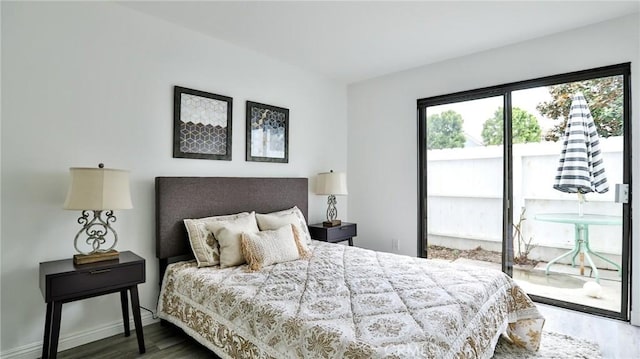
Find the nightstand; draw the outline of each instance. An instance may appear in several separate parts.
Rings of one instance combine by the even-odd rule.
[[[314,224],[308,226],[310,234],[313,239],[325,241],[332,243],[342,242],[343,241],[348,240],[349,246],[353,246],[353,237],[357,236],[357,225],[353,223],[342,222],[341,226],[329,227],[324,227],[322,223]]]
[[[80,265],[74,265],[72,259],[53,261],[40,263],[40,288],[47,306],[42,354],[42,358],[56,358],[59,338],[62,304],[69,302],[112,293],[120,292],[125,337],[130,335],[127,291],[130,292],[132,310],[140,355],[144,353],[145,349],[138,294],[137,285],[145,282],[145,260],[129,251],[119,253],[119,259]]]

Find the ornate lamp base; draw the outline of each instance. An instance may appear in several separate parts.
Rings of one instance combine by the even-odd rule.
[[[337,215],[337,210],[335,206],[337,202],[335,195],[330,195],[329,194],[327,204],[328,202],[327,217],[327,221],[324,221],[323,224],[324,227],[331,227],[340,226],[341,224],[341,220],[336,219]]]
[[[78,232],[75,237],[74,242],[75,249],[80,254],[75,254],[73,258],[74,264],[84,264],[118,259],[119,253],[115,248],[118,237],[116,231],[110,226],[110,222],[115,222],[117,218],[113,215],[113,211],[107,211],[93,210],[93,217],[90,221],[90,211],[84,210],[77,221],[83,226]],[[93,250],[86,252],[80,249],[78,241],[85,235],[84,242],[88,246]],[[107,236],[113,236],[113,242],[111,246],[107,248],[102,247],[107,241]],[[102,216],[103,212],[105,215],[104,219]]]
[[[75,254],[73,257],[73,261],[74,265],[78,265],[99,262],[101,261],[116,260],[119,258],[119,252],[116,250],[112,250],[105,252],[98,252],[91,254]]]

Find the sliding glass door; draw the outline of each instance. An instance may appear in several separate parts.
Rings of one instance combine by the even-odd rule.
[[[504,96],[485,97],[426,107],[426,147],[428,155],[428,164],[426,180],[426,197],[427,254],[429,258],[439,258],[481,267],[490,267],[501,269],[502,263],[503,176],[504,148],[501,139],[504,122],[502,114],[504,103]],[[484,145],[487,135],[493,141],[493,145]]]
[[[629,277],[630,204],[627,198],[630,181],[629,80],[629,63],[418,100],[419,134],[420,231],[418,246],[421,254],[429,258],[498,269],[510,275],[537,301],[624,320],[628,319]]]

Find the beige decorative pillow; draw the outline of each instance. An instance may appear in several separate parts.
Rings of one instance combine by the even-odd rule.
[[[306,244],[311,244],[311,237],[304,216],[298,207],[294,206],[293,208],[267,214],[256,214],[256,219],[261,230],[273,230],[278,228],[285,224],[294,224],[297,228],[298,232],[300,233],[302,242]]]
[[[242,247],[242,251],[248,263],[250,270],[255,271],[273,264],[291,261],[309,256],[308,252],[302,249],[298,235],[297,237],[295,226],[290,223],[275,230],[267,230],[254,233],[242,233],[242,237],[241,241]]]
[[[293,225],[297,232],[298,233],[304,233],[300,226],[300,221],[298,215],[295,213],[289,213],[280,215],[272,214],[256,214],[258,225],[261,231],[270,230],[275,230],[280,228],[286,225]],[[306,252],[308,249],[306,240],[302,239],[301,244]]]
[[[207,223],[226,221],[232,221],[244,217],[255,216],[248,212],[237,213],[239,214],[217,216],[195,219],[183,219],[188,235],[190,244],[195,257],[197,261],[198,267],[214,266],[219,264],[219,258],[220,254],[218,244],[213,234],[206,227]]]
[[[235,266],[246,263],[241,248],[241,236],[243,232],[250,233],[254,233],[259,232],[254,211],[248,216],[242,217],[229,221],[225,221],[211,222],[206,224],[207,229],[213,233],[219,245],[220,251],[219,261],[222,268]]]

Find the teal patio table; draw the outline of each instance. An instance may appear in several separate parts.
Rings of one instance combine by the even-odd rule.
[[[571,263],[575,268],[575,259],[580,253],[580,274],[584,276],[584,261],[583,256],[585,256],[595,276],[596,282],[599,282],[599,273],[591,258],[591,254],[613,265],[618,271],[618,275],[621,276],[621,267],[609,259],[591,250],[589,246],[589,225],[622,225],[622,217],[618,216],[591,214],[586,214],[580,215],[576,213],[543,213],[535,215],[535,220],[559,223],[574,224],[575,236],[574,248],[570,251],[550,261],[547,265],[544,273],[548,276],[550,266],[554,263],[567,256],[572,255]]]

